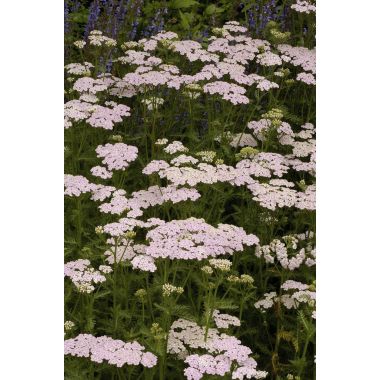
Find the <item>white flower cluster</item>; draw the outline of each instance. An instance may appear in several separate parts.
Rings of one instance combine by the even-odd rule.
[[[265,293],[264,298],[256,302],[254,305],[256,308],[264,312],[268,309],[272,307],[276,303],[280,303],[284,305],[287,309],[297,309],[301,304],[305,304],[314,310],[315,308],[316,295],[315,291],[309,290],[311,286],[292,280],[288,280],[281,285],[281,289],[286,292],[279,296],[276,292]]]
[[[97,30],[92,30],[88,38],[89,40],[89,44],[94,46],[103,47],[101,46],[111,47],[115,47],[117,44],[116,40],[113,39],[106,36],[104,36],[102,32]]]
[[[311,232],[307,232],[304,234],[283,236],[281,239],[274,239],[270,244],[256,247],[255,253],[257,257],[263,257],[267,263],[274,263],[276,258],[283,268],[293,271],[298,268],[303,264],[309,267],[316,264],[316,250],[312,243],[313,233]],[[301,248],[299,245],[299,240],[306,240],[307,238],[306,246]]]
[[[210,266],[215,269],[217,269],[223,272],[227,272],[230,271],[232,264],[232,262],[226,259],[210,259],[209,262]]]
[[[181,287],[177,287],[168,283],[162,286],[162,292],[164,297],[168,297],[173,294],[182,294],[184,291],[185,290]]]

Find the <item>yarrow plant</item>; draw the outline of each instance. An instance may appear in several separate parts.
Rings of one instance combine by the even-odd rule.
[[[149,28],[141,17],[146,9],[142,1],[93,3],[84,36],[77,37],[70,42],[75,52],[65,64],[65,103],[64,107],[65,149],[64,195],[65,199],[65,323],[65,377],[82,379],[198,380],[203,379],[310,379],[315,376],[316,258],[315,228],[316,166],[315,90],[316,78],[314,36],[315,2],[292,0],[284,11],[285,2],[258,2],[268,15],[251,15],[258,10],[251,4],[242,5],[247,23],[231,20],[219,23],[222,4],[209,3],[210,28],[202,34],[181,33],[175,26],[178,20],[185,26],[195,21],[179,6],[152,10]],[[291,15],[292,24],[273,20],[269,13],[277,9]],[[130,14],[136,16],[129,32],[118,24]],[[163,17],[175,9],[178,19],[163,23]],[[197,1],[184,8],[198,7]]]

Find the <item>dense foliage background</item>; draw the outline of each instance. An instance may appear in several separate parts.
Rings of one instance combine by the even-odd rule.
[[[240,21],[249,28],[251,35],[258,38],[263,36],[265,27],[269,21],[277,21],[281,30],[291,31],[293,43],[311,48],[315,46],[315,21],[313,15],[299,14],[291,11],[290,7],[294,0],[260,0],[240,1],[232,0],[210,1],[182,0],[160,1],[126,0],[95,0],[91,1],[79,0],[65,0],[65,50],[68,55],[72,48],[72,42],[82,37],[87,37],[91,29],[98,29],[103,31],[110,37],[120,40],[134,40],[156,34],[164,29],[174,31],[183,37],[197,39],[210,35],[211,28],[223,25],[226,21],[233,20]]]

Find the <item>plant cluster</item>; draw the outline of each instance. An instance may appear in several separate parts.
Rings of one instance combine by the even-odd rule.
[[[185,379],[189,380],[234,379],[311,379],[315,377],[316,258],[315,239],[315,74],[315,48],[291,44],[293,34],[282,30],[276,22],[267,25],[265,38],[255,38],[247,27],[237,21],[228,21],[200,40],[182,37],[174,30],[162,30],[140,39],[126,38],[121,41],[111,33],[94,29],[84,38],[72,42],[78,61],[65,64],[64,148],[65,160],[64,190],[65,198],[65,379]],[[288,8],[298,16],[314,17],[315,7],[310,1],[296,1]]]

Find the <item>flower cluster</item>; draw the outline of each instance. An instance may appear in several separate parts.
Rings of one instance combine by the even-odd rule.
[[[237,85],[226,82],[220,81],[216,81],[206,84],[203,88],[203,92],[211,94],[217,94],[221,95],[224,100],[230,101],[233,105],[242,104],[249,104],[249,98],[244,95],[246,92],[245,88]]]
[[[101,266],[98,271],[94,269],[91,265],[89,260],[80,259],[78,260],[69,262],[64,265],[64,276],[70,278],[73,283],[80,293],[89,293],[94,292],[95,288],[93,284],[97,284],[106,281],[104,274],[111,272],[111,268],[107,266]]]
[[[125,193],[120,192],[114,192],[110,202],[101,204],[99,208],[103,213],[120,214],[127,210],[127,217],[135,218],[143,215],[144,210],[150,207],[161,205],[166,202],[170,201],[175,204],[176,203],[186,201],[188,200],[195,201],[200,197],[200,193],[196,189],[190,188],[180,188],[173,185],[166,186],[168,187],[151,186],[146,190],[142,190],[132,193],[130,198],[125,197]]]
[[[316,6],[310,3],[310,1],[302,0],[296,0],[296,3],[291,5],[291,8],[300,13],[304,13],[308,14],[316,11]]]
[[[316,251],[312,244],[313,232],[307,232],[303,234],[282,236],[282,239],[275,239],[268,245],[256,246],[256,257],[263,257],[267,263],[274,263],[276,258],[283,268],[293,271],[298,268],[303,264],[307,265],[309,267],[315,265]],[[304,241],[307,240],[306,246],[302,248],[299,245],[300,241]]]
[[[232,262],[226,259],[210,259],[209,262],[209,264],[212,268],[220,270],[222,272],[226,272],[230,271],[232,264]]]
[[[211,328],[207,330],[193,322],[183,319],[179,319],[173,323],[170,329],[168,339],[168,352],[182,358],[189,366],[183,371],[188,380],[195,379],[200,379],[206,374],[223,376],[228,373],[231,373],[232,379],[237,379],[252,378],[261,379],[266,377],[267,372],[256,370],[257,364],[255,360],[250,356],[252,353],[251,349],[241,344],[241,341],[234,337],[226,334],[220,334],[217,329]],[[190,354],[194,350],[200,350],[205,350],[208,354]]]
[[[206,223],[203,219],[190,218],[185,220],[176,220],[165,223],[149,231],[146,236],[149,243],[145,253],[155,258],[159,257],[164,258],[189,260],[192,259],[201,260],[206,258],[229,254],[244,250],[244,245],[251,246],[257,244],[259,240],[255,235],[246,233],[243,229],[233,225],[223,224],[219,224],[217,228]]]
[[[290,8],[305,15],[299,18],[299,37],[284,31],[287,23],[264,20],[254,16],[255,6],[240,4],[249,19],[250,31],[236,21],[226,22],[222,27],[204,31],[198,40],[182,39],[175,32],[163,31],[149,37],[151,29],[139,24],[144,7],[140,0],[127,7],[125,2],[101,2],[101,7],[118,20],[128,11],[134,19],[130,38],[141,29],[146,38],[120,42],[122,55],[117,44],[129,32],[118,33],[112,23],[105,25],[105,35],[89,26],[83,40],[75,41],[75,56],[83,57],[83,62],[66,64],[65,69],[65,166],[69,172],[64,176],[65,211],[67,215],[67,258],[63,273],[78,291],[68,293],[65,335],[81,328],[95,335],[83,334],[65,341],[65,354],[107,364],[96,368],[99,377],[114,377],[118,366],[131,365],[152,368],[160,361],[159,369],[127,369],[132,377],[166,378],[174,376],[194,380],[216,376],[239,380],[265,378],[269,373],[259,370],[255,359],[259,358],[272,377],[285,377],[289,372],[310,373],[313,328],[301,328],[314,323],[316,296],[313,275],[316,262],[314,227],[316,155],[315,113],[313,109],[316,68],[310,25],[315,9],[313,0],[295,0]],[[263,320],[273,336],[247,334],[252,325]],[[132,336],[143,336],[148,351],[137,342],[128,343],[113,338],[128,339]],[[177,10],[182,24],[191,23],[190,13]],[[220,6],[208,5],[204,14],[219,13]],[[264,39],[252,37],[262,27],[254,22],[268,25],[262,32]],[[153,18],[155,24],[168,9],[159,8]],[[306,46],[291,46],[288,41],[302,41],[301,34]],[[78,368],[70,358],[68,376]],[[98,2],[94,2],[90,16],[97,17]],[[226,333],[238,329],[239,339]],[[292,341],[296,353],[291,345],[283,346],[281,340]],[[278,9],[271,0],[264,8]],[[249,342],[256,344],[258,352],[254,354]],[[173,18],[167,25],[180,26]],[[295,369],[300,359],[305,366]],[[262,318],[260,312],[272,313]]]
[[[91,73],[90,69],[94,67],[92,63],[88,62],[84,62],[83,64],[79,63],[71,63],[66,65],[65,68],[66,69],[68,74],[75,75],[87,75],[91,74]]]
[[[138,149],[137,147],[121,143],[111,144],[109,143],[105,145],[99,145],[96,149],[97,157],[103,158],[102,163],[106,166],[108,171],[117,170],[124,170],[128,167],[130,163],[137,159]]]
[[[168,297],[173,294],[182,294],[184,291],[185,290],[181,287],[177,287],[171,284],[167,284],[169,283],[162,285],[162,292],[164,297]]]
[[[217,327],[218,328],[222,328],[226,329],[230,327],[231,326],[240,326],[240,320],[236,317],[232,316],[228,314],[221,314],[219,310],[214,310],[213,314],[212,316],[214,320]]]
[[[255,307],[260,310],[264,312],[275,305],[276,303],[280,303],[284,305],[286,309],[297,309],[301,304],[305,304],[313,309],[315,308],[316,292],[310,290],[310,286],[293,280],[288,280],[282,284],[281,288],[284,293],[278,296],[276,292],[265,293],[264,298],[260,300],[255,303]]]
[[[106,362],[112,365],[119,367],[126,365],[141,365],[148,368],[154,367],[157,363],[157,357],[149,351],[144,351],[145,347],[135,341],[126,343],[120,340],[116,340],[106,336],[96,337],[90,334],[79,334],[76,338],[65,340],[64,349],[65,355],[88,358],[93,362],[98,363]]]
[[[127,106],[122,104],[118,104],[114,102],[107,102],[106,106],[99,105],[95,105],[87,101],[74,99],[65,103],[64,112],[65,128],[69,128],[72,127],[72,123],[84,120],[91,126],[95,128],[102,128],[108,130],[112,130],[115,124],[123,121],[122,117],[126,116],[130,116],[130,108]]]
[[[117,44],[115,40],[106,36],[104,36],[102,32],[97,30],[93,30],[92,32],[91,30],[89,37],[88,37],[90,46],[91,45],[101,47],[105,46],[106,47],[115,47]]]

